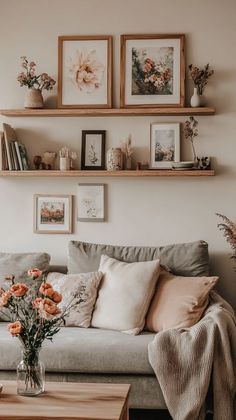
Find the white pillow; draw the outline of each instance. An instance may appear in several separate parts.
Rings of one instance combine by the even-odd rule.
[[[97,296],[97,290],[103,274],[100,272],[91,272],[89,273],[72,274],[66,275],[59,273],[49,273],[47,277],[47,282],[51,284],[56,291],[62,294],[62,302],[57,306],[63,310],[73,298],[75,295],[75,302],[79,297],[79,293],[85,301],[75,306],[71,309],[69,314],[66,318],[66,326],[74,326],[87,328],[90,326],[92,314]]]
[[[143,329],[145,322],[145,317],[152,297],[154,292],[156,283],[160,272],[160,265],[158,260],[143,262],[125,263],[109,257],[103,254],[101,258],[99,270],[103,272],[103,278],[96,303],[92,319],[91,326],[99,328],[118,330],[130,334],[136,335]]]

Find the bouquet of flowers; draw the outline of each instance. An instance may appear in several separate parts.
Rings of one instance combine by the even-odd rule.
[[[195,88],[196,86],[197,90],[198,95],[202,95],[204,87],[208,82],[209,77],[213,75],[214,74],[214,70],[212,69],[210,69],[210,65],[208,64],[202,69],[200,69],[197,67],[190,64],[189,66],[189,70],[190,76],[193,82]]]
[[[34,61],[29,62],[25,56],[21,57],[22,62],[22,66],[25,71],[22,72],[18,75],[17,80],[20,84],[20,86],[26,86],[29,88],[35,88],[41,91],[44,89],[47,90],[52,90],[54,86],[57,82],[46,73],[42,73],[38,75],[36,75],[36,65]]]
[[[190,115],[189,120],[185,121],[184,126],[184,133],[185,139],[190,141],[191,143],[193,154],[194,160],[195,162],[197,161],[196,150],[195,152],[194,142],[194,138],[198,136],[198,132],[197,125],[198,127],[198,122],[194,117],[191,116]]]
[[[21,344],[23,360],[18,366],[17,370],[18,388],[18,393],[22,395],[37,395],[44,391],[44,366],[39,360],[39,352],[44,340],[52,340],[54,335],[59,331],[61,326],[65,323],[65,318],[73,306],[84,302],[83,295],[84,290],[81,289],[76,298],[73,295],[70,303],[62,310],[58,305],[62,300],[62,295],[58,292],[54,290],[50,283],[47,283],[44,273],[36,268],[28,271],[28,275],[31,281],[35,282],[32,287],[28,287],[25,283],[16,283],[14,275],[5,278],[11,283],[9,290],[0,289],[0,310],[6,308],[12,322],[8,324],[8,329],[11,335],[18,338]]]

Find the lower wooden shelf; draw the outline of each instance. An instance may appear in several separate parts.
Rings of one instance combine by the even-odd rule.
[[[94,170],[75,170],[67,171],[53,170],[49,171],[43,170],[13,171],[0,171],[0,177],[159,177],[181,177],[198,176],[196,177],[215,176],[215,170],[175,170],[161,169],[163,170],[124,170],[120,171]]]

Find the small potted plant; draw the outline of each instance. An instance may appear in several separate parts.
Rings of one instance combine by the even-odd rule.
[[[192,107],[196,107],[204,105],[204,101],[202,95],[203,95],[203,91],[208,82],[209,77],[213,75],[215,70],[211,69],[210,70],[210,65],[208,64],[204,66],[205,67],[201,69],[191,64],[189,66],[189,74],[191,79],[192,79],[194,87],[194,93],[192,97],[191,98],[190,103]]]
[[[43,101],[42,90],[52,90],[57,81],[52,78],[45,72],[38,75],[36,75],[36,65],[34,61],[29,62],[25,56],[21,57],[22,62],[21,64],[24,70],[17,76],[17,80],[20,84],[20,86],[27,86],[28,88],[25,99],[24,106],[26,108],[43,108]]]

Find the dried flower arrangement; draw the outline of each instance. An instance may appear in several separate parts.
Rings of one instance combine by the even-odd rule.
[[[26,86],[30,89],[34,88],[39,90],[42,91],[43,89],[48,90],[52,90],[54,86],[57,82],[46,73],[45,72],[38,75],[36,75],[36,66],[35,62],[31,61],[31,62],[28,61],[26,56],[22,56],[21,58],[22,62],[21,64],[25,72],[24,71],[19,74],[17,78],[17,82],[18,80],[20,84],[20,86]]]
[[[127,140],[124,141],[122,146],[122,150],[126,157],[126,158],[130,158],[133,152],[132,141],[132,139],[131,134],[130,134],[127,139]]]
[[[197,161],[197,157],[194,145],[194,138],[198,136],[198,132],[197,125],[198,127],[198,122],[192,115],[191,117],[190,115],[189,120],[185,121],[184,126],[184,133],[185,139],[190,141],[191,143],[194,159],[195,163]]]
[[[213,75],[214,74],[214,70],[212,69],[210,69],[210,65],[208,64],[204,66],[205,67],[201,69],[196,66],[193,66],[191,63],[189,66],[189,73],[194,85],[197,89],[197,93],[200,95],[204,94],[203,93],[203,90],[205,86],[208,82],[209,77]]]
[[[233,253],[231,257],[234,260],[236,260],[236,222],[234,222],[227,217],[221,214],[217,213],[216,215],[222,219],[223,223],[220,223],[217,225],[220,230],[223,231],[224,236],[232,249]]]

